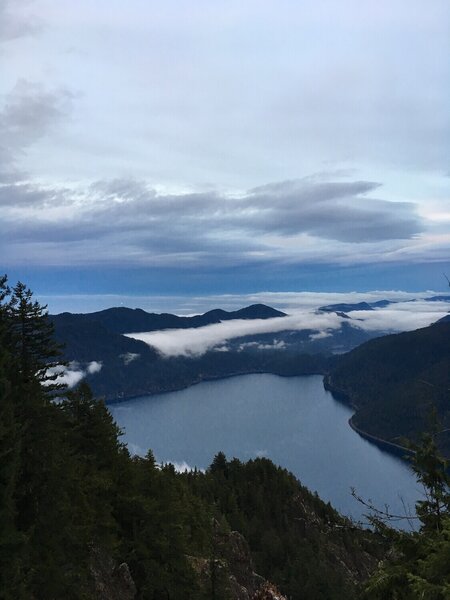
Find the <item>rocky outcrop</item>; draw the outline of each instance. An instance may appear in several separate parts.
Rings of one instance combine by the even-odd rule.
[[[125,562],[118,565],[108,556],[98,549],[94,548],[91,553],[90,570],[92,579],[92,583],[90,592],[93,599],[98,600],[134,600],[136,595],[136,587],[131,575],[128,565]]]
[[[276,587],[272,584],[265,582],[260,588],[254,595],[251,600],[287,600],[285,596],[280,593]]]
[[[260,575],[256,574],[248,545],[244,537],[236,531],[228,532],[221,530],[219,524],[215,521],[214,526],[213,554],[214,558],[189,557],[189,561],[198,578],[201,587],[206,594],[210,591],[226,593],[233,600],[285,600],[284,596],[279,593],[274,586],[266,581]]]

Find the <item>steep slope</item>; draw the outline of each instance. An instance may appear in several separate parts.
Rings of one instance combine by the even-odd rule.
[[[401,437],[416,438],[418,434],[429,426],[430,408],[435,406],[445,429],[450,426],[450,322],[443,321],[415,331],[386,336],[369,341],[338,359],[337,365],[326,378],[327,387],[353,405],[357,409],[352,422],[363,431],[394,443],[399,443]],[[439,446],[450,457],[450,436],[447,431],[440,436]]]
[[[277,585],[286,596],[295,600],[332,600],[357,598],[358,585],[367,578],[383,554],[383,544],[378,536],[369,531],[360,529],[338,514],[332,507],[299,483],[293,475],[263,457],[243,463],[237,459],[227,460],[223,453],[218,453],[206,474],[192,472],[181,475],[195,494],[213,504],[233,530],[237,530],[247,541],[257,573]],[[224,540],[228,546],[230,538],[238,542],[239,547],[244,547],[241,540],[225,532]],[[246,565],[249,559],[230,562]],[[218,538],[216,548],[220,551],[222,544]],[[229,552],[221,550],[220,555],[226,557]],[[232,553],[245,556],[246,551]]]
[[[65,355],[68,360],[86,361],[99,360],[108,362],[130,354],[141,354],[154,361],[157,356],[156,351],[146,344],[138,340],[121,335],[108,329],[100,322],[88,319],[79,319],[77,315],[67,313],[50,317],[55,327],[55,334],[56,340],[65,346]]]

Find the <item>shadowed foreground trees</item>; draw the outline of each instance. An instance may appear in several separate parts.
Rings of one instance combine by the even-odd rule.
[[[378,529],[391,540],[392,550],[388,559],[383,561],[367,585],[365,598],[372,600],[408,600],[412,599],[443,600],[450,598],[450,485],[449,462],[438,451],[436,439],[441,432],[435,416],[430,431],[422,435],[420,443],[409,445],[414,454],[411,459],[413,469],[423,490],[423,496],[416,504],[417,516],[413,518],[419,525],[416,531],[408,533],[389,529],[389,517],[383,519],[378,516],[372,519]]]

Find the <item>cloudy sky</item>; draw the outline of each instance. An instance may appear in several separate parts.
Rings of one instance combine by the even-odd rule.
[[[442,272],[450,272],[450,5],[447,0],[312,0],[298,1],[117,0],[0,0],[0,258],[0,267],[14,280],[23,279],[43,297],[133,295],[249,294],[265,291],[340,291],[382,289],[446,289]]]

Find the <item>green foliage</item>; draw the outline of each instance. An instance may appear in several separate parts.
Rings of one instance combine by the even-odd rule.
[[[345,397],[357,409],[353,421],[356,426],[371,434],[398,444],[402,437],[418,442],[421,433],[428,428],[430,406],[434,406],[444,428],[450,428],[450,408],[448,398],[450,386],[450,322],[439,322],[428,327],[409,332],[386,336],[369,341],[345,355],[339,357],[337,365],[328,376],[328,384],[331,390]],[[438,446],[445,455],[450,457],[450,434],[438,438]]]
[[[355,597],[355,585],[345,575],[352,571],[357,579],[363,552],[373,553],[376,545],[370,535],[354,528],[330,506],[301,486],[292,474],[274,465],[270,460],[262,458],[243,463],[236,459],[228,461],[221,451],[215,457],[207,473],[187,473],[183,475],[192,490],[214,506],[217,514],[225,517],[231,528],[240,531],[248,541],[257,572],[269,580],[275,582],[289,598],[313,600]],[[346,568],[336,568],[337,558],[346,564]]]
[[[19,382],[23,384],[37,382],[47,385],[48,389],[58,389],[62,386],[50,384],[57,378],[57,372],[53,372],[54,368],[61,365],[61,348],[54,340],[54,325],[49,321],[45,306],[41,306],[38,302],[33,300],[33,293],[23,283],[18,282],[11,292],[9,301],[4,307],[7,319],[8,343],[12,354],[16,361],[15,373],[19,378]]]
[[[423,434],[420,443],[410,445],[415,453],[412,458],[413,468],[424,491],[424,499],[419,501],[416,506],[420,529],[413,533],[395,532],[384,526],[383,530],[384,534],[390,536],[394,543],[390,557],[382,563],[367,585],[365,597],[369,600],[406,600],[423,598],[429,600],[447,600],[450,596],[450,478],[447,461],[441,456],[435,443],[440,430],[435,420],[431,431]]]
[[[4,590],[3,597],[7,600],[26,597],[23,582],[24,578],[22,556],[24,552],[26,539],[18,529],[15,521],[16,515],[15,494],[20,464],[20,426],[16,418],[12,395],[10,376],[12,357],[7,345],[8,323],[5,306],[5,302],[10,293],[6,277],[0,277],[0,590]]]

